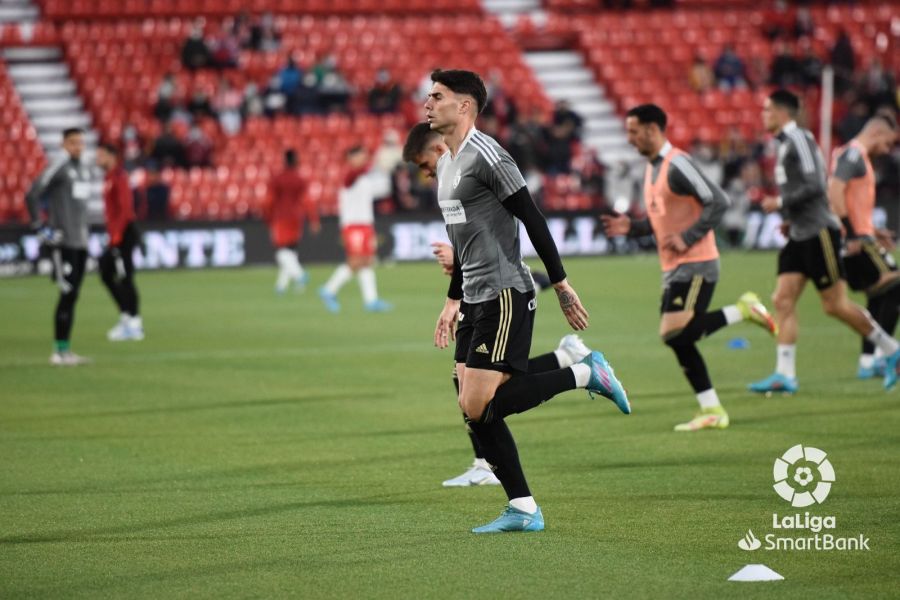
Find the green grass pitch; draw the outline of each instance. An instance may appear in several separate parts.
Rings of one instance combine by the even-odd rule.
[[[363,313],[354,281],[341,294],[344,312],[327,314],[314,293],[331,269],[312,268],[313,287],[304,295],[273,295],[274,269],[139,274],[147,337],[142,343],[112,344],[104,338],[117,316],[95,273],[88,276],[78,308],[72,348],[96,360],[82,369],[48,367],[55,290],[45,277],[0,282],[0,598],[155,598],[293,597],[304,598],[876,598],[897,597],[900,584],[900,392],[883,393],[879,382],[854,379],[858,341],[844,326],[821,315],[814,289],[802,297],[798,364],[801,392],[797,397],[753,397],[745,384],[772,372],[774,341],[748,323],[721,331],[700,345],[733,426],[726,431],[674,434],[671,426],[692,416],[696,402],[670,351],[657,339],[659,274],[654,256],[567,260],[570,279],[592,316],[586,342],[606,352],[629,391],[635,414],[625,418],[606,400],[589,401],[583,392],[567,392],[529,413],[509,418],[533,492],[546,515],[546,532],[477,537],[468,530],[495,518],[506,501],[500,488],[442,489],[439,482],[462,472],[472,457],[451,389],[451,352],[433,349],[430,339],[448,282],[433,263],[380,268],[379,288],[397,310],[381,316]],[[799,513],[772,491],[772,461],[797,443],[826,450],[838,479],[828,499],[811,513],[837,516],[836,536],[869,536],[870,552],[740,550],[736,543],[750,528],[761,539],[772,530],[772,516]],[[713,306],[722,306],[750,288],[767,298],[774,284],[774,254],[726,254]],[[541,295],[532,353],[550,351],[567,329],[554,297]],[[733,583],[725,579],[747,563],[764,563],[785,577],[780,583]],[[747,350],[727,349],[733,336],[750,340]]]

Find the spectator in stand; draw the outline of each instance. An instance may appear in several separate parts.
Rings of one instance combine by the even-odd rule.
[[[228,136],[232,136],[240,131],[242,124],[242,117],[241,110],[243,99],[241,92],[233,88],[230,83],[224,76],[219,79],[218,89],[215,97],[213,109],[218,116],[220,126],[223,132]]]
[[[775,50],[772,62],[770,68],[770,76],[769,83],[777,87],[789,87],[799,84],[802,80],[802,71],[799,63],[796,58],[792,55],[789,44],[782,40],[778,40],[775,45]]]
[[[495,69],[490,72],[488,81],[486,82],[487,102],[481,114],[482,117],[492,117],[496,118],[499,129],[505,129],[515,121],[517,116],[517,107],[513,101],[506,92],[502,84],[502,73]]]
[[[161,134],[154,142],[151,156],[157,163],[163,167],[183,167],[187,166],[185,154],[185,147],[175,135],[171,124],[167,122]]]
[[[873,56],[861,80],[861,86],[871,112],[873,112],[882,106],[889,106],[896,107],[897,86],[891,73],[885,70],[879,57]]]
[[[563,126],[564,130],[568,131],[568,138],[571,143],[580,140],[582,136],[583,121],[582,117],[573,110],[570,103],[566,100],[559,100],[555,105],[552,120],[553,125]]]
[[[744,88],[747,86],[744,63],[730,44],[725,44],[720,55],[717,59],[714,66],[714,73],[717,84],[719,88],[725,91],[730,91],[737,88]]]
[[[143,220],[153,222],[167,221],[169,217],[170,187],[162,179],[158,167],[154,164],[148,165],[146,184],[142,189],[136,190],[137,216]]]
[[[702,94],[709,90],[712,86],[714,78],[713,73],[704,57],[700,54],[695,54],[689,73],[689,83],[692,89],[698,93]]]
[[[280,36],[276,29],[275,19],[272,13],[267,12],[256,18],[250,28],[247,44],[248,48],[255,51],[269,52],[273,52],[277,50],[280,44]]]
[[[763,33],[771,40],[773,40],[785,37],[793,30],[795,19],[785,0],[776,0],[771,9],[765,13],[763,21]]]
[[[194,121],[198,121],[207,118],[215,118],[216,114],[212,107],[207,93],[201,89],[196,89],[193,93],[187,107],[188,112]]]
[[[294,113],[297,91],[301,85],[304,74],[295,61],[293,56],[289,56],[285,65],[277,74],[278,91],[284,98],[286,107],[289,112]]]
[[[746,72],[748,85],[753,89],[758,89],[767,85],[769,78],[769,68],[762,56],[754,55],[749,58],[749,66]]]
[[[325,73],[317,89],[313,91],[318,94],[318,103],[324,113],[338,112],[347,112],[349,109],[349,103],[353,91],[349,83],[341,73],[337,70],[333,70]]]
[[[814,36],[815,32],[815,25],[810,11],[808,7],[801,6],[797,10],[792,33],[795,39],[810,38]]]
[[[581,189],[591,200],[591,204],[594,209],[601,210],[606,207],[605,192],[605,183],[606,169],[597,155],[596,149],[585,144],[580,146],[579,150],[572,160],[572,169],[579,179]]]
[[[144,160],[144,143],[134,125],[128,124],[122,130],[120,145],[122,149],[122,163],[124,168],[130,172],[142,164]]]
[[[180,95],[174,73],[169,70],[164,76],[157,89],[156,96],[156,103],[154,109],[154,115],[162,122],[168,121],[172,116],[177,100]]]
[[[244,120],[261,116],[265,113],[265,103],[263,97],[260,96],[257,85],[251,81],[245,88],[241,105],[240,112]]]
[[[284,113],[287,108],[287,97],[282,91],[280,76],[277,74],[271,77],[268,84],[263,93],[262,97],[264,113],[271,118],[278,114]]]
[[[841,94],[847,90],[852,84],[856,61],[854,52],[851,41],[846,31],[842,27],[839,31],[836,41],[830,52],[830,62],[835,72],[835,90],[837,94]]]
[[[508,151],[520,169],[527,183],[531,184],[540,178],[539,171],[543,165],[547,152],[543,125],[541,119],[541,113],[539,109],[534,109],[529,115],[520,117],[511,126],[507,142]]]
[[[816,54],[812,43],[809,38],[802,38],[798,43],[798,47],[800,51],[799,62],[802,84],[806,87],[813,87],[818,86],[821,82],[823,64],[820,58]]]
[[[546,141],[547,153],[544,165],[544,170],[547,174],[552,176],[571,173],[572,164],[572,150],[574,135],[574,123],[568,119],[554,124],[546,131]]]
[[[228,69],[238,67],[238,62],[240,49],[240,45],[236,37],[233,36],[229,27],[225,26],[209,45],[211,66],[221,69]]]
[[[185,158],[187,167],[207,167],[212,166],[212,155],[213,145],[211,141],[199,127],[195,125],[189,131],[185,145]]]
[[[210,56],[209,49],[204,39],[203,27],[202,23],[199,19],[193,27],[189,36],[182,47],[181,56],[181,60],[184,67],[192,71],[205,68],[210,65]]]
[[[374,86],[370,91],[368,95],[368,109],[371,114],[388,114],[397,112],[402,95],[402,90],[400,86],[393,78],[389,70],[383,67],[376,74]]]

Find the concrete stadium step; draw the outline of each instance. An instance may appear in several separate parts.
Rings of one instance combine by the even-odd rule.
[[[29,47],[17,47],[7,48],[2,51],[3,58],[10,62],[51,61],[63,59],[61,49],[53,47],[27,46]]]
[[[584,59],[578,51],[538,51],[525,53],[526,63],[530,66],[549,97],[555,101],[565,100],[584,119],[583,139],[586,144],[596,150],[601,160],[609,166],[624,160],[637,160],[637,155],[628,144],[622,121],[616,107],[606,96],[606,90],[598,84],[592,71],[585,66]]]
[[[7,59],[9,66],[7,70],[9,75],[14,82],[20,82],[43,81],[68,78],[69,74],[68,66],[60,62],[32,62],[32,61],[17,63]]]
[[[0,3],[0,24],[35,22],[39,19],[40,15],[39,8],[27,0],[2,0]]]

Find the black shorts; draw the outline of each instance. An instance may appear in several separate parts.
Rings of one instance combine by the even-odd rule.
[[[840,231],[835,229],[823,228],[818,234],[810,239],[802,241],[789,240],[785,247],[780,251],[778,261],[778,274],[791,273],[800,273],[810,279],[819,291],[830,287],[845,277],[844,265],[839,252],[841,246]]]
[[[53,267],[51,274],[51,279],[55,284],[58,280],[58,274],[61,273],[63,279],[68,283],[71,288],[69,292],[61,293],[63,296],[72,295],[77,298],[84,277],[88,253],[87,250],[64,247],[51,248],[51,255]]]
[[[897,266],[892,255],[870,238],[862,241],[862,250],[857,254],[845,255],[843,260],[845,267],[847,281],[850,288],[857,291],[864,291],[877,284],[883,274],[897,270]]]
[[[690,281],[680,282],[673,282],[664,287],[662,295],[660,313],[668,313],[686,311],[693,311],[697,314],[704,314],[707,310],[712,298],[716,283],[715,281],[708,281],[699,275],[693,277]]]
[[[493,370],[507,373],[518,372],[527,373],[536,303],[534,290],[525,294],[511,288],[502,290],[496,299],[476,304],[461,303],[456,335],[455,362],[465,363],[466,367]]]

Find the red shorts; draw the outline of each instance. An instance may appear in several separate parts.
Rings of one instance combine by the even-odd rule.
[[[295,247],[300,240],[302,231],[298,223],[294,222],[287,222],[279,221],[274,223],[270,226],[270,230],[272,241],[276,248],[289,247]]]
[[[348,257],[371,258],[375,255],[375,231],[373,225],[351,225],[342,228],[342,238],[345,249],[345,252]]]

